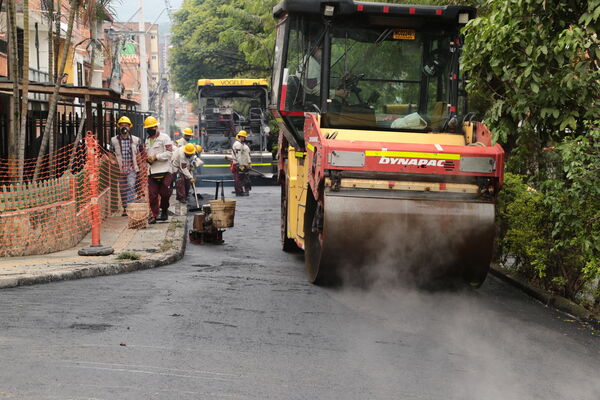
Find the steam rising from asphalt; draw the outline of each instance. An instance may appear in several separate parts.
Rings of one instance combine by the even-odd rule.
[[[481,294],[462,283],[448,285],[443,267],[459,265],[465,254],[455,254],[455,235],[463,235],[469,238],[471,248],[476,251],[482,227],[468,220],[462,221],[453,220],[452,224],[441,228],[440,224],[422,223],[418,229],[407,230],[405,225],[375,233],[362,251],[375,256],[369,261],[358,257],[355,264],[349,261],[341,270],[343,285],[332,294],[344,305],[363,317],[359,327],[340,334],[340,339],[348,348],[350,362],[369,378],[366,389],[377,398],[412,399],[510,400],[541,399],[600,399],[600,381],[598,371],[600,352],[597,340],[595,348],[587,349],[551,326],[524,319],[524,308],[537,307],[537,313],[543,312],[537,304],[516,301],[505,292]],[[397,368],[382,370],[381,360],[386,360]],[[389,387],[397,388],[397,395],[389,397]],[[511,309],[503,302],[512,302],[520,308]],[[431,282],[444,284],[431,291]],[[390,354],[401,354],[400,359],[389,359]],[[563,343],[558,349],[547,343]],[[416,382],[420,390],[411,391]],[[490,292],[489,285],[481,291]]]
[[[522,307],[513,309],[503,304],[504,294],[485,295],[467,288],[432,292],[374,284],[367,290],[355,288],[343,288],[332,294],[338,301],[358,315],[361,322],[351,330],[341,332],[339,339],[348,350],[348,365],[354,365],[369,377],[365,390],[375,394],[375,398],[418,399],[504,400],[543,399],[582,399],[597,400],[600,396],[600,381],[598,377],[600,350],[597,339],[594,346],[586,348],[554,327],[523,319],[524,308],[536,307],[538,312],[543,313],[538,304],[517,302],[512,299],[506,300]],[[382,364],[394,367],[382,369]],[[398,394],[390,397],[390,390]],[[560,343],[558,348],[551,343]]]
[[[362,241],[348,250],[351,256],[345,258],[343,268],[340,269],[342,281],[347,285],[369,286],[373,284],[415,285],[420,287],[447,283],[448,278],[462,278],[468,265],[486,265],[478,260],[486,258],[486,253],[491,253],[493,232],[494,214],[493,208],[478,204],[463,204],[439,202],[440,206],[428,204],[421,205],[415,202],[405,202],[401,211],[389,210],[378,210],[379,214],[371,227],[360,227],[369,233],[362,235]],[[382,206],[390,206],[390,203],[382,203]],[[354,230],[350,235],[356,235]]]

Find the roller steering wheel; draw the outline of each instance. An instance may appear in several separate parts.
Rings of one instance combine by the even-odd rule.
[[[365,104],[360,94],[361,90],[357,85],[363,79],[365,75],[364,73],[355,75],[351,73],[347,73],[340,79],[340,83],[338,86],[338,90],[347,90],[354,94],[357,97],[359,104]],[[342,98],[342,104],[349,105],[348,100],[347,102],[347,96],[344,98]]]

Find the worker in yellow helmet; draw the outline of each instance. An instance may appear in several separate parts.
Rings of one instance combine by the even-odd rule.
[[[119,188],[123,211],[122,216],[127,216],[127,205],[135,200],[136,190],[137,175],[139,171],[138,157],[140,152],[140,139],[130,133],[133,125],[130,119],[126,116],[121,116],[117,122],[117,135],[111,138],[111,149],[114,153],[120,171],[119,180]]]
[[[196,145],[189,143],[184,146],[177,148],[174,153],[171,161],[172,171],[178,175],[176,183],[176,196],[178,201],[186,205],[189,194],[191,184],[195,182],[195,179],[192,173],[192,165],[193,159],[196,155]]]
[[[251,189],[251,184],[249,174],[251,166],[250,149],[248,145],[246,144],[247,132],[241,129],[236,136],[236,140],[232,147],[232,168],[234,176],[234,184],[236,196],[248,196]]]
[[[194,133],[192,129],[190,128],[185,128],[183,131],[183,137],[177,140],[176,142],[178,147],[182,147],[188,144],[193,139]]]
[[[168,217],[169,200],[172,193],[171,188],[172,179],[171,163],[171,159],[173,152],[173,143],[168,135],[159,132],[158,128],[159,124],[155,117],[149,116],[144,120],[144,127],[147,137],[146,142],[148,169],[148,182],[149,200],[151,212],[149,219],[150,224],[156,223],[157,220],[162,221],[166,221]]]

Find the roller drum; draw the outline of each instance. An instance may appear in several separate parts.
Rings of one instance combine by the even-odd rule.
[[[321,234],[315,227],[316,202],[307,205],[307,221],[305,221],[306,263],[308,278],[315,283],[337,281],[357,278],[363,281],[396,279],[418,284],[426,284],[431,281],[452,276],[461,276],[474,286],[479,286],[484,280],[489,268],[493,251],[495,232],[493,203],[473,200],[438,198],[434,199],[385,196],[375,191],[354,191],[339,192],[327,191],[325,195]]]

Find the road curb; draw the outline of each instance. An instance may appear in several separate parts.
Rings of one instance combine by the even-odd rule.
[[[183,258],[186,246],[188,220],[185,215],[182,219],[176,220],[182,224],[176,224],[170,235],[167,229],[167,236],[173,240],[172,247],[168,250],[161,254],[145,260],[129,261],[120,261],[92,266],[82,267],[77,269],[65,271],[53,271],[45,274],[23,277],[6,277],[0,278],[0,289],[20,286],[40,284],[66,280],[71,280],[103,276],[113,275],[154,268],[171,264]]]
[[[490,271],[491,274],[519,289],[531,297],[536,299],[545,305],[569,314],[582,321],[592,324],[600,329],[600,317],[582,306],[570,300],[558,295],[549,293],[532,285],[528,282],[510,273],[498,265],[492,264]]]

